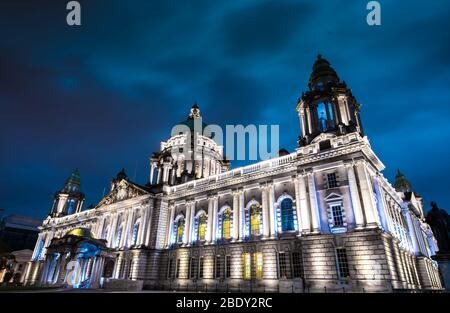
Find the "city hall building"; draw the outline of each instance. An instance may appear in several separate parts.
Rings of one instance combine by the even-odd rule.
[[[26,279],[28,284],[71,286],[75,288],[95,288],[117,286],[125,289],[140,283],[146,289],[271,292],[376,292],[442,290],[436,262],[430,258],[438,250],[431,228],[425,223],[422,200],[399,171],[393,187],[382,174],[384,166],[371,148],[360,121],[360,106],[351,91],[325,59],[319,56],[314,64],[307,91],[299,98],[296,108],[299,117],[301,134],[298,139],[298,147],[292,154],[282,149],[278,157],[233,170],[223,154],[223,148],[210,137],[194,130],[195,121],[201,120],[200,108],[195,104],[183,125],[190,131],[178,133],[161,143],[159,151],[150,157],[149,181],[145,186],[131,181],[123,170],[112,180],[110,192],[96,206],[82,210],[84,196],[80,190],[80,177],[77,171],[72,174],[62,189],[56,193],[50,214],[42,224]]]

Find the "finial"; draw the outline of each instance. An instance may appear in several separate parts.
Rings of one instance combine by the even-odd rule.
[[[317,55],[317,59],[322,59],[322,55],[320,53]]]

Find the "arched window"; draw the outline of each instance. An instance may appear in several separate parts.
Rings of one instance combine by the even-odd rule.
[[[232,220],[232,210],[228,207],[222,212],[221,217],[221,236],[223,239],[227,239],[231,238]]]
[[[206,214],[202,214],[198,216],[197,221],[197,240],[200,241],[204,241],[206,237],[207,219],[207,218]]]
[[[317,116],[319,124],[319,130],[321,131],[325,131],[330,128],[334,127],[334,119],[332,107],[332,104],[328,101],[326,105],[324,102],[320,102],[317,106]]]
[[[123,223],[121,223],[118,228],[116,235],[115,243],[115,247],[119,247],[120,245],[121,240],[123,231]]]
[[[291,231],[295,230],[294,221],[294,212],[293,201],[289,198],[285,198],[285,199],[281,201],[280,205],[281,215],[281,221],[282,231]]]
[[[185,223],[184,217],[181,217],[177,219],[175,223],[175,242],[177,243],[181,243],[183,240],[184,231]]]
[[[132,233],[131,245],[136,245],[137,243],[138,236],[140,225],[140,219],[138,219],[133,226]]]
[[[257,236],[261,235],[262,231],[262,210],[261,205],[257,202],[255,201],[254,203],[250,205],[249,211],[249,215],[250,225],[249,234],[252,236]]]

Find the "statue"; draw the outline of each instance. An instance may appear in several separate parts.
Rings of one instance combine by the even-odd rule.
[[[439,250],[438,254],[450,253],[450,234],[449,236],[450,228],[450,215],[444,210],[439,208],[434,200],[431,204],[431,209],[428,213],[426,217],[426,221],[430,226],[437,241]]]

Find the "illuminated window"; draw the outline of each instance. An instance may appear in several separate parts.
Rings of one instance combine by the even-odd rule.
[[[140,223],[139,221],[134,224],[132,232],[132,236],[131,245],[136,245],[137,243],[138,235]]]
[[[199,216],[198,221],[198,235],[197,239],[200,241],[204,241],[206,236],[207,218],[205,214],[203,214]]]
[[[120,244],[122,236],[123,228],[123,224],[121,224],[118,229],[116,235],[115,246],[118,247],[120,246]]]
[[[261,233],[262,219],[262,210],[260,205],[258,204],[253,204],[250,208],[250,234],[256,236],[260,235]]]
[[[222,217],[222,238],[227,239],[231,238],[231,220],[232,212],[230,208],[228,208],[223,212]]]
[[[282,228],[283,231],[291,231],[295,230],[294,223],[294,217],[293,202],[290,198],[286,198],[280,204],[281,208],[281,212]]]
[[[243,279],[248,280],[252,279],[251,278],[251,254],[249,253],[245,253],[242,255],[243,273]]]
[[[345,278],[350,276],[347,256],[346,249],[344,248],[337,248],[336,251],[337,264],[338,274],[339,278]]]
[[[262,279],[263,277],[263,256],[261,252],[257,252],[259,253],[254,253],[254,257],[255,271],[256,279]]]
[[[179,218],[176,224],[176,241],[177,243],[181,243],[183,241],[184,229],[185,223],[184,218]]]
[[[325,104],[322,102],[318,104],[317,111],[318,116],[319,128],[322,132],[323,131],[327,130],[327,116]]]

